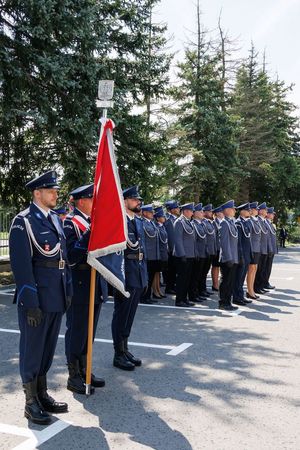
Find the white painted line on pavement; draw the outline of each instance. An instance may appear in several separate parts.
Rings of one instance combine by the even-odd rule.
[[[294,277],[278,277],[274,276],[273,275],[272,280],[287,280],[289,281],[294,279]]]
[[[190,343],[184,343],[174,348],[169,352],[166,354],[169,355],[175,356],[177,355],[184,351],[188,348],[192,346],[194,344]]]
[[[32,437],[33,435],[33,430],[27,429],[29,428],[24,428],[12,425],[5,424],[1,423],[0,426],[0,433],[9,434],[17,436]]]
[[[187,345],[189,346],[185,348],[187,348],[194,344],[188,344],[184,343],[179,345],[180,346],[154,344],[147,343],[131,342],[130,340],[129,345],[143,347],[150,348],[154,348],[168,350],[175,350],[179,348],[180,347],[180,351],[179,351],[173,355],[174,354],[169,352],[166,354],[170,354],[174,356],[175,356],[185,350],[186,349],[181,346]],[[18,334],[20,334],[20,331],[15,329],[10,329],[0,328],[0,332]],[[104,343],[113,344],[113,340],[105,339],[95,338],[95,342],[99,342]],[[58,337],[62,339],[64,339],[65,335],[59,335]]]
[[[162,308],[172,309],[181,310],[193,310],[197,311],[202,310],[211,310],[213,309],[206,305],[199,305],[199,307],[180,307],[172,305],[151,304],[141,304],[143,303],[139,304],[139,307],[143,307]],[[108,304],[112,304],[115,302],[109,301],[105,303]]]
[[[57,421],[41,431],[31,431],[31,437],[27,440],[13,448],[13,450],[34,450],[37,446],[42,444],[50,439],[71,425],[73,423],[60,420]]]

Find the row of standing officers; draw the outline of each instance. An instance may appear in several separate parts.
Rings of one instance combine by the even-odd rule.
[[[186,204],[181,206],[173,200],[166,203],[167,215],[162,206],[154,209],[151,204],[142,206],[137,185],[122,191],[127,217],[128,236],[127,247],[124,252],[125,286],[130,295],[129,299],[114,291],[114,310],[111,324],[114,347],[113,365],[123,370],[132,370],[142,365],[142,361],[131,353],[128,347],[128,341],[139,302],[151,303],[165,294],[160,293],[160,272],[165,276],[167,294],[176,294],[176,306],[185,307],[202,301],[210,295],[206,285],[207,275],[212,264],[213,289],[220,294],[219,308],[229,310],[233,309],[232,303],[245,304],[268,288],[273,257],[276,252],[276,233],[272,224],[273,211],[264,204],[251,203],[239,206],[240,218],[234,221],[235,207],[233,200],[213,210],[212,205]],[[69,375],[66,388],[76,393],[84,395],[86,367],[90,278],[91,269],[87,262],[87,252],[90,235],[90,219],[93,196],[93,185],[81,186],[71,192],[75,208],[62,222],[53,209],[56,205],[58,194],[57,173],[51,170],[29,182],[26,187],[32,191],[32,201],[29,207],[17,215],[13,221],[10,232],[10,252],[11,264],[16,283],[15,303],[17,303],[20,332],[20,372],[25,394],[25,416],[34,423],[47,424],[51,421],[50,413],[62,413],[68,410],[67,403],[55,401],[48,393],[47,378],[53,359],[63,314],[66,313],[65,351]],[[96,279],[94,322],[94,336],[96,331],[102,303],[106,296],[107,285],[98,273]],[[92,374],[92,389],[106,385],[104,380]],[[248,299],[244,298],[243,283],[247,273]],[[218,287],[219,267],[223,276]],[[153,296],[153,286],[158,291]]]

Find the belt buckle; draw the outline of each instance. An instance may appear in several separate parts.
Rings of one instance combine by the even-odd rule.
[[[139,252],[139,261],[142,261],[143,259],[143,253]]]
[[[63,270],[65,267],[65,261],[63,260],[59,260],[59,270]]]

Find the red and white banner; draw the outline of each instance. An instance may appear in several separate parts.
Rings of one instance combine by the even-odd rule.
[[[99,272],[105,280],[127,297],[129,296],[125,289],[124,258],[123,251],[126,247],[127,237],[127,220],[122,191],[114,153],[113,136],[114,123],[109,119],[102,119],[102,127],[99,142],[97,159],[94,182],[94,188],[93,203],[91,217],[91,233],[88,250],[88,258],[87,262]]]

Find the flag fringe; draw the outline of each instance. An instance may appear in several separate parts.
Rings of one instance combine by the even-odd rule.
[[[120,280],[110,271],[93,256],[92,257],[91,253],[97,253],[97,251],[93,252],[89,252],[87,260],[88,264],[90,265],[102,275],[105,280],[115,288],[122,294],[127,298],[131,297],[130,296],[130,293],[125,290],[124,287],[123,282]]]
[[[118,243],[109,245],[109,246],[91,251],[88,252],[88,255],[90,255],[95,258],[100,258],[98,257],[106,256],[109,254],[120,252],[121,252],[126,249],[127,245],[126,241],[125,241]]]

